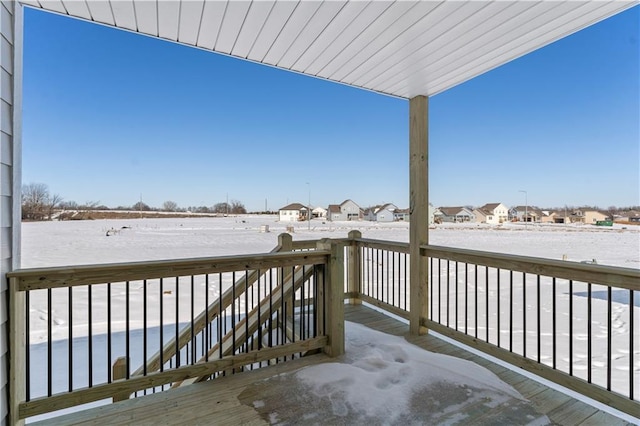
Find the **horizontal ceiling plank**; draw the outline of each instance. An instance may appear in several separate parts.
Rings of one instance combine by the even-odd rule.
[[[283,27],[300,2],[294,1],[278,1],[272,9],[264,25],[247,56],[249,59],[260,62],[262,61],[282,30]]]
[[[265,23],[275,4],[275,1],[258,1],[252,3],[246,16],[244,24],[241,29],[231,53],[235,56],[246,58],[260,33],[264,27]]]
[[[318,73],[318,75],[325,78],[334,79],[334,75],[340,71],[342,67],[346,65],[350,59],[363,49],[367,47],[379,34],[387,29],[407,12],[420,3],[410,2],[395,2],[387,9],[374,21],[366,28],[335,57],[322,68]]]
[[[362,1],[356,2],[347,2],[325,29],[298,59],[292,66],[293,69],[303,72],[312,62],[316,58],[329,47],[367,6],[367,2]]]
[[[83,19],[92,20],[91,14],[87,5],[85,1],[70,0],[66,0],[62,2],[66,10],[69,15],[79,17]]]
[[[115,1],[111,0],[111,7],[115,22],[115,25],[118,27],[127,29],[133,31],[137,31],[137,25],[136,21],[134,5],[132,0],[119,0]]]
[[[114,26],[115,23],[111,8],[110,2],[105,0],[96,0],[94,1],[88,1],[87,4],[92,17],[94,21]]]
[[[181,3],[177,1],[158,1],[158,31],[159,37],[177,42],[178,36],[178,30],[180,13]]]
[[[334,19],[347,2],[343,1],[324,1],[316,12],[312,19],[295,39],[280,61],[276,65],[289,70],[300,57],[315,41],[322,32],[326,30],[329,25]]]
[[[478,55],[485,54],[501,47],[508,40],[520,34],[526,33],[538,23],[540,19],[545,19],[545,13],[564,13],[572,10],[572,6],[565,3],[553,2],[524,2],[515,4],[504,12],[514,14],[508,19],[503,19],[490,25],[484,25],[476,30],[472,30],[459,40],[442,49],[431,54],[415,55],[411,60],[403,61],[400,66],[393,67],[367,83],[378,85],[385,90],[405,90],[408,86],[415,87],[419,85],[424,87],[427,82],[421,81],[420,75],[430,75],[430,81],[442,77],[444,69],[448,68],[461,59],[465,62],[474,58]],[[524,6],[531,6],[524,10],[520,8]],[[562,9],[554,11],[558,7]]]
[[[182,2],[180,12],[178,32],[178,41],[190,45],[196,45],[200,28],[201,20],[204,7],[204,0],[190,0],[192,1]]]
[[[225,12],[227,6],[227,2],[221,1],[207,1],[204,5],[200,29],[197,42],[197,46],[208,49],[213,49],[215,45]]]
[[[387,89],[395,82],[400,81],[407,76],[420,72],[432,79],[437,73],[437,69],[427,72],[426,67],[451,54],[461,47],[473,42],[487,31],[493,30],[494,25],[498,25],[503,21],[499,19],[492,21],[492,17],[513,16],[533,6],[534,2],[505,2],[487,3],[477,2],[464,4],[462,8],[455,10],[451,15],[440,18],[438,23],[431,25],[424,25],[428,30],[407,44],[404,51],[399,50],[385,60],[381,61],[358,79],[353,80],[356,84],[379,86]],[[451,25],[452,22],[461,22],[457,25]],[[457,3],[450,3],[451,7]]]
[[[382,32],[369,44],[349,59],[339,71],[331,77],[344,81],[353,81],[361,74],[385,58],[398,52],[406,50],[406,45],[414,40],[416,36],[423,32],[426,25],[418,25],[422,23],[436,24],[438,20],[439,10],[447,8],[446,4],[434,2],[423,2],[418,4],[395,22],[394,26]]]
[[[214,49],[219,52],[230,54],[242,28],[249,9],[252,3],[253,2],[241,0],[243,1],[229,1],[225,15]]]
[[[134,8],[138,32],[154,36],[158,36],[158,29],[157,24],[158,20],[157,15],[157,3],[149,1],[144,2],[136,1],[134,3]]]
[[[599,2],[584,3],[580,2],[566,2],[563,6],[574,8],[568,12],[547,17],[548,21],[505,43],[501,47],[469,60],[461,59],[442,70],[442,77],[429,83],[427,89],[436,93],[446,89],[455,81],[462,82],[521,56],[540,46],[546,45],[583,27],[603,18],[603,15],[608,16],[612,11],[620,9],[620,4]]]
[[[386,58],[395,54],[409,51],[411,43],[415,43],[416,37],[424,34],[425,30],[436,26],[448,14],[448,10],[454,10],[459,7],[460,2],[447,3],[426,2],[418,4],[398,20],[396,25],[383,32],[377,37],[365,48],[356,53],[333,77],[342,81],[352,81],[357,80],[358,76],[365,72]]]
[[[323,3],[321,2],[309,2],[301,1],[284,26],[262,61],[267,64],[276,65],[295,41]]]
[[[303,72],[313,75],[317,75],[325,66],[328,63],[338,55],[351,43],[367,28],[390,8],[394,2],[386,1],[367,2],[366,6],[340,34],[315,58],[311,62],[307,67],[303,69]]]

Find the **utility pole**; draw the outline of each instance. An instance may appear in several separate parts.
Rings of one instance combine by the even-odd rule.
[[[310,232],[310,225],[312,213],[311,211],[310,194],[310,184],[311,183],[307,182],[306,183],[308,187],[308,207],[307,205],[308,213],[307,211],[308,217],[308,229]]]

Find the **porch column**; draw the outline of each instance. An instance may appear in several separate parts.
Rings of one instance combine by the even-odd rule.
[[[423,334],[427,332],[426,328],[420,326],[420,317],[427,317],[428,311],[428,290],[427,286],[428,268],[427,258],[420,255],[420,246],[428,244],[428,98],[424,96],[417,96],[409,100],[409,117],[410,121],[409,138],[410,145],[409,149],[410,161],[409,167],[410,181],[410,327],[410,333],[414,335]]]

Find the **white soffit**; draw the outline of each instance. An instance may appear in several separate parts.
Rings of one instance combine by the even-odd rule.
[[[26,5],[245,59],[402,98],[411,98],[418,95],[432,96],[635,5],[638,1],[388,1],[283,1],[127,0],[20,0]]]

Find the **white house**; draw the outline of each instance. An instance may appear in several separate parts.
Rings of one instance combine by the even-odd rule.
[[[504,204],[500,203],[490,203],[474,210],[473,213],[475,217],[476,222],[491,224],[500,224],[508,221],[508,213],[509,209]]]
[[[322,207],[317,207],[312,209],[312,218],[326,218],[327,214],[327,209],[326,209]]]
[[[308,208],[300,203],[293,203],[279,209],[279,221],[284,222],[294,222],[299,221],[306,220]]]
[[[348,199],[337,205],[329,205],[328,212],[328,219],[331,221],[344,221],[359,220],[363,218],[363,213],[360,207],[356,203],[349,199]]]

